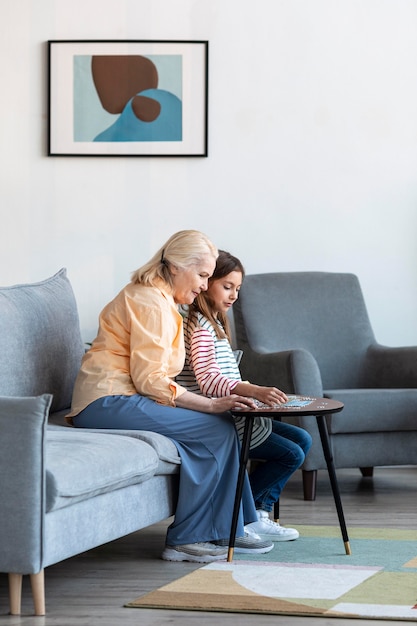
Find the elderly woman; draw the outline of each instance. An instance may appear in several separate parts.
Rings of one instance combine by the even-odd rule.
[[[98,334],[90,349],[85,355],[75,385],[69,418],[76,428],[137,429],[157,432],[173,440],[181,457],[179,496],[174,520],[168,529],[166,544],[162,558],[173,561],[211,562],[226,557],[225,539],[229,536],[239,461],[239,443],[233,420],[228,412],[231,408],[251,405],[252,401],[235,394],[219,398],[209,398],[189,392],[174,381],[183,368],[185,356],[182,321],[178,306],[192,303],[199,293],[207,289],[208,281],[214,270],[218,251],[206,236],[194,229],[175,233],[149,262],[133,273],[130,283],[105,307],[100,316]],[[254,522],[257,518],[249,483],[246,477],[242,501],[243,509],[238,521],[235,550],[256,553],[269,551],[274,545],[244,532],[244,523]]]

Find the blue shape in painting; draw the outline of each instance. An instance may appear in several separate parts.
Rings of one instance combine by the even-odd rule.
[[[151,122],[145,122],[137,118],[132,109],[130,100],[119,117],[113,125],[98,135],[93,141],[112,142],[121,141],[125,142],[130,141],[182,141],[182,104],[180,99],[173,94],[167,91],[159,89],[149,89],[141,92],[137,95],[145,96],[158,101],[161,106],[161,111],[157,119]]]

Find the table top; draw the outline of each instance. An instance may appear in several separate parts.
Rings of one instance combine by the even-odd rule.
[[[262,405],[255,409],[245,408],[247,409],[232,409],[231,413],[236,416],[247,416],[247,417],[260,415],[273,417],[275,415],[296,415],[305,416],[314,415],[312,416],[334,413],[341,411],[344,407],[343,403],[332,399],[324,398],[317,398],[309,396],[302,396],[288,395],[289,400],[287,403],[273,407]]]

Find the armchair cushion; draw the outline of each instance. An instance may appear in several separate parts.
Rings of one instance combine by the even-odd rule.
[[[328,421],[329,434],[341,433],[358,433],[416,431],[417,427],[416,413],[417,409],[417,389],[338,389],[325,392],[325,396],[343,402],[345,407],[340,414],[334,414]]]

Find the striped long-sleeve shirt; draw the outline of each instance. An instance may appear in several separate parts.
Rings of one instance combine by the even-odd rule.
[[[237,384],[242,381],[238,365],[232,349],[227,338],[219,339],[212,325],[202,314],[198,313],[196,324],[187,317],[184,321],[184,334],[186,354],[184,369],[175,379],[178,384],[190,391],[210,397],[220,397],[232,394]],[[251,444],[251,448],[255,448],[268,437],[272,429],[271,419],[260,417],[255,418]],[[240,438],[242,440],[245,418],[236,418],[235,423]]]

